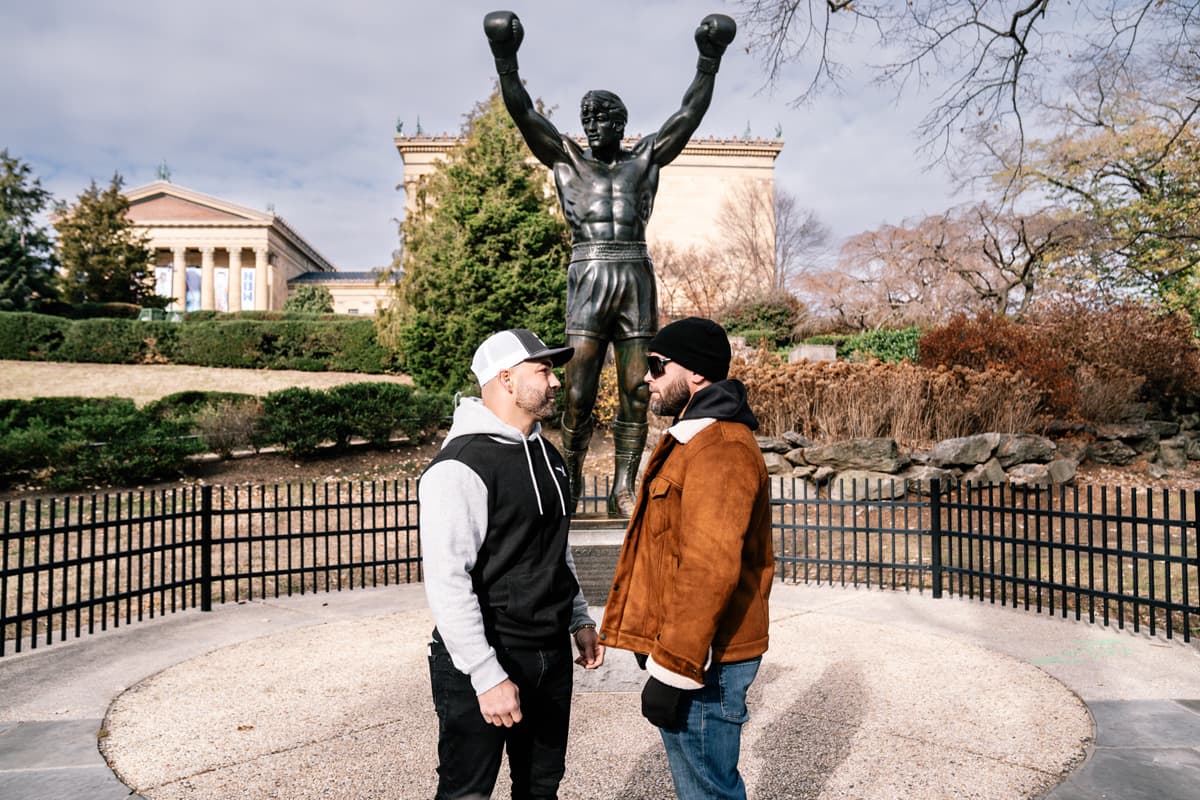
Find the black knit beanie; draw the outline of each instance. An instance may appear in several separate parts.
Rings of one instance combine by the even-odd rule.
[[[714,321],[697,317],[688,317],[666,325],[649,341],[648,350],[668,358],[714,382],[727,379],[731,356],[729,340],[723,328]]]

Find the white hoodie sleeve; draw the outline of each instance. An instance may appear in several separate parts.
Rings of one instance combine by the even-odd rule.
[[[486,637],[479,601],[474,591],[470,574],[484,540],[488,523],[486,486],[474,471],[460,462],[448,460],[432,466],[420,480],[418,494],[421,511],[420,532],[426,596],[437,628],[456,668],[469,676],[477,696],[501,683],[508,677]]]

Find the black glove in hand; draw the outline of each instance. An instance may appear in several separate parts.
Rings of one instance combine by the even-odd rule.
[[[651,676],[644,687],[641,695],[642,711],[643,716],[657,727],[668,730],[677,730],[680,726],[680,712],[683,690],[668,685]]]
[[[638,653],[634,653],[635,659],[637,663],[639,668],[643,671],[647,669],[648,658],[647,654]]]

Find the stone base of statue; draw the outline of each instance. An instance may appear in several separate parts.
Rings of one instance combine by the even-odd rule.
[[[569,540],[580,584],[585,597],[591,606],[605,606],[614,575],[621,546],[629,519],[596,513],[575,514],[572,519],[569,536]]]

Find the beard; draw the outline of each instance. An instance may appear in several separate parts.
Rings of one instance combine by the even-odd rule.
[[[686,381],[682,376],[664,386],[660,393],[652,394],[649,403],[650,410],[656,415],[666,417],[677,417],[686,407],[690,401],[691,395]]]
[[[558,410],[555,400],[555,389],[549,389],[542,393],[518,383],[515,403],[519,408],[540,420],[547,420],[554,416]]]

